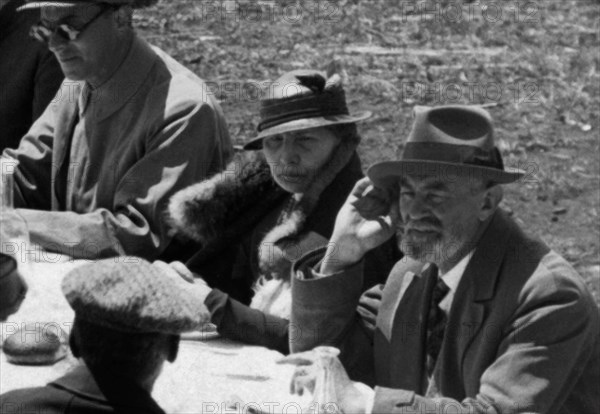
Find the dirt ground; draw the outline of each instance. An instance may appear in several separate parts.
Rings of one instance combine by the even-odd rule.
[[[503,1],[492,2],[391,0],[283,1],[173,0],[160,2],[155,6],[135,13],[134,25],[151,44],[161,47],[208,82],[211,90],[220,100],[237,144],[254,135],[257,122],[259,90],[284,72],[296,68],[325,68],[331,60],[339,60],[347,73],[347,93],[352,111],[371,110],[375,115],[359,127],[363,138],[360,149],[365,167],[375,162],[394,158],[402,148],[410,126],[413,106],[452,103],[487,104],[495,120],[498,144],[506,165],[526,169],[526,178],[505,188],[504,205],[529,232],[538,236],[565,257],[581,272],[600,304],[600,137],[600,97],[599,46],[600,4],[597,0]]]

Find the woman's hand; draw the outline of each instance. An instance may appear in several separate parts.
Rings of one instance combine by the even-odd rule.
[[[334,230],[328,246],[327,253],[321,265],[320,273],[326,275],[332,274],[360,260],[365,254],[383,243],[395,234],[397,224],[400,220],[398,196],[394,191],[375,187],[367,177],[357,182],[347,200],[340,210],[337,216]]]
[[[169,263],[158,260],[153,262],[153,265],[162,270],[166,277],[170,277],[180,283],[185,281],[190,284],[189,288],[197,291],[197,295],[203,302],[212,290],[204,280],[190,271],[182,262],[176,261]]]

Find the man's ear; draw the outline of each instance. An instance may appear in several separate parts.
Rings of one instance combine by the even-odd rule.
[[[483,196],[481,203],[481,207],[479,212],[478,217],[480,221],[484,221],[488,219],[495,212],[503,197],[503,190],[500,184],[494,184],[485,190]]]
[[[167,360],[172,363],[176,360],[178,354],[178,350],[180,341],[180,336],[178,335],[170,335],[168,339],[168,345],[167,343],[168,349]]]

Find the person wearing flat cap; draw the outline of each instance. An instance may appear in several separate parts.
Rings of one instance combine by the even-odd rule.
[[[413,127],[400,160],[375,164],[367,172],[368,177],[358,183],[339,212],[329,247],[305,255],[294,266],[292,323],[304,334],[291,344],[292,354],[282,362],[299,365],[291,382],[295,392],[312,389],[323,354],[310,349],[320,344],[333,345],[341,350],[340,357],[329,361],[338,405],[343,413],[599,413],[598,385],[600,381],[600,323],[598,309],[582,278],[564,259],[541,242],[527,236],[511,218],[498,207],[502,197],[502,185],[516,182],[525,175],[522,170],[505,168],[495,144],[491,117],[483,108],[471,106],[416,107]],[[374,329],[369,329],[354,310],[361,294],[365,253],[394,236],[408,258],[396,263],[385,285]]]
[[[148,44],[138,36],[132,26],[132,9],[156,3],[152,0],[46,0],[28,1],[17,10],[24,13],[40,12],[40,21],[31,28],[31,35],[46,45],[56,57],[66,78],[51,103],[20,141],[18,148],[5,150],[1,155],[15,161],[15,213],[2,215],[2,220],[24,220],[28,227],[31,241],[46,250],[78,258],[95,259],[127,254],[152,259],[167,257],[178,249],[169,234],[163,216],[169,197],[176,192],[221,170],[228,162],[233,150],[222,111],[204,82],[161,50]]]
[[[288,328],[291,309],[290,274],[292,262],[306,252],[326,244],[332,232],[336,214],[356,181],[362,177],[361,163],[356,152],[360,139],[355,124],[369,117],[369,113],[349,114],[338,63],[332,61],[326,73],[309,69],[295,70],[284,74],[266,91],[261,102],[260,120],[257,136],[245,143],[244,150],[221,174],[180,192],[171,199],[169,211],[174,230],[179,236],[190,238],[199,243],[200,250],[187,262],[187,268],[180,263],[172,265],[183,273],[203,278],[209,285],[201,298],[211,312],[211,318],[221,336],[289,353]],[[387,243],[367,256],[364,288],[380,283],[400,255],[394,243]]]
[[[69,338],[72,354],[81,360],[67,374],[43,387],[14,390],[0,396],[2,412],[25,412],[85,414],[102,413],[160,414],[164,412],[151,397],[152,388],[161,371],[164,361],[173,362],[177,356],[180,334],[200,329],[210,316],[204,305],[196,301],[190,284],[182,279],[168,277],[162,269],[142,259],[130,257],[122,261],[102,260],[76,268],[66,275],[62,283],[62,290],[68,302],[75,312],[75,318]]]

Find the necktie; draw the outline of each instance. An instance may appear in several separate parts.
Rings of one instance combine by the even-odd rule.
[[[426,364],[428,376],[431,378],[443,340],[447,317],[439,305],[450,289],[441,278],[438,278],[437,282],[433,290],[432,294],[427,322],[427,340],[426,345],[427,359]]]

